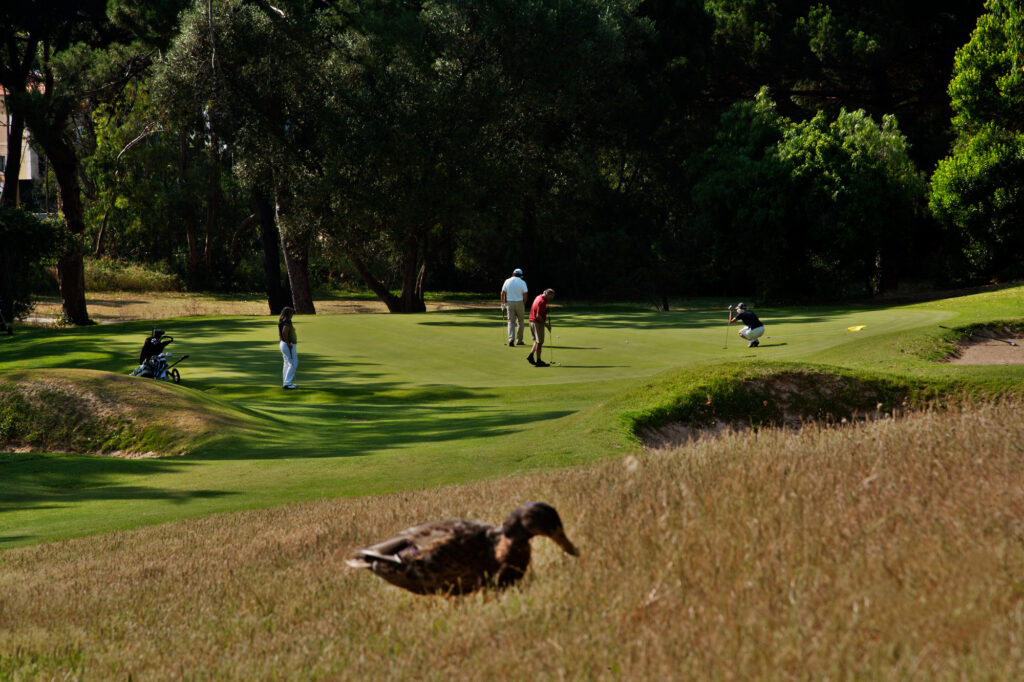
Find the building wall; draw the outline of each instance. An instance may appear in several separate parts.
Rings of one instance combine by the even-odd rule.
[[[23,181],[33,181],[41,178],[39,157],[29,146],[30,133],[26,128],[22,143],[21,167],[19,179]],[[4,106],[4,100],[0,96],[0,155],[3,159],[3,171],[0,175],[0,187],[6,179],[6,164],[9,156],[8,149],[8,132],[11,122]]]

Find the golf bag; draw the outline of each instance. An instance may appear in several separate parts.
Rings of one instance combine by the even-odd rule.
[[[168,358],[172,357],[171,353],[164,352],[164,348],[174,341],[173,337],[164,335],[164,331],[154,328],[151,336],[146,339],[139,357],[139,364],[129,375],[168,381],[175,383],[180,383],[180,374],[174,366],[189,356],[183,356],[173,364],[168,364]]]
[[[131,376],[136,376],[166,380],[169,378],[167,356],[165,352],[149,357],[131,372]]]
[[[168,358],[172,357],[172,353],[162,353],[148,358],[131,372],[130,375],[161,380],[170,381],[174,383],[180,383],[180,373],[174,366],[190,356],[186,355],[183,356],[172,364],[168,364]]]

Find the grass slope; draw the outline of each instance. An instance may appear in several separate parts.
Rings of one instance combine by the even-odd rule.
[[[323,500],[7,550],[0,565],[0,679],[93,679],[738,680],[818,679],[891,680],[1012,680],[1024,677],[1021,519],[1024,514],[1024,463],[1021,456],[1024,401],[1002,402],[861,425],[732,435],[676,450],[525,476],[377,497]],[[349,550],[426,519],[460,517],[499,521],[517,504],[535,498],[555,504],[582,556],[569,558],[543,537],[533,540],[534,560],[521,588],[456,599],[417,597],[343,564]]]
[[[171,349],[191,357],[180,365],[184,382],[175,395],[231,406],[236,422],[225,438],[201,443],[186,456],[157,460],[126,460],[54,454],[0,454],[0,546],[13,546],[233,510],[258,508],[325,497],[368,495],[445,485],[590,462],[636,448],[621,414],[673,401],[691,385],[687,372],[731,372],[730,366],[771,367],[780,362],[815,363],[847,368],[851,372],[994,389],[1024,377],[1020,368],[952,367],[931,362],[956,334],[939,328],[991,321],[1018,321],[1024,290],[1018,287],[975,296],[897,307],[759,309],[768,326],[768,337],[757,351],[748,350],[724,324],[724,305],[663,313],[620,307],[559,307],[553,311],[555,368],[539,369],[526,365],[524,348],[507,348],[497,311],[464,311],[410,315],[337,315],[299,318],[301,391],[281,392],[275,321],[265,317],[199,317],[160,322],[178,340]],[[35,370],[74,368],[125,374],[151,323],[128,323],[67,330],[32,329],[0,342],[0,376]],[[845,332],[852,325],[867,325],[863,332]]]
[[[110,454],[133,457],[167,455],[188,452],[228,432],[237,432],[245,428],[245,419],[229,405],[203,394],[183,391],[167,382],[144,382],[122,374],[78,369],[15,370],[0,377],[0,437],[6,443],[27,450],[55,449],[84,454]]]

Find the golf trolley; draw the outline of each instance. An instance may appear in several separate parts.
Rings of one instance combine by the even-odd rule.
[[[174,355],[170,353],[161,353],[148,358],[130,373],[131,376],[137,376],[145,378],[151,378],[168,381],[175,383],[180,383],[180,373],[174,366],[190,356],[187,354],[178,359],[172,364],[168,364],[168,359]]]
[[[170,365],[168,359],[174,354],[164,352],[165,347],[173,342],[174,338],[170,336],[164,336],[164,331],[154,328],[151,336],[146,339],[139,358],[139,365],[129,375],[180,383],[180,373],[174,366],[190,356],[186,354]]]

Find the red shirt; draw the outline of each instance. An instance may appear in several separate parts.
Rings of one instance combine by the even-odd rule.
[[[541,324],[546,323],[547,311],[547,303],[543,294],[536,297],[531,307],[529,321]]]

